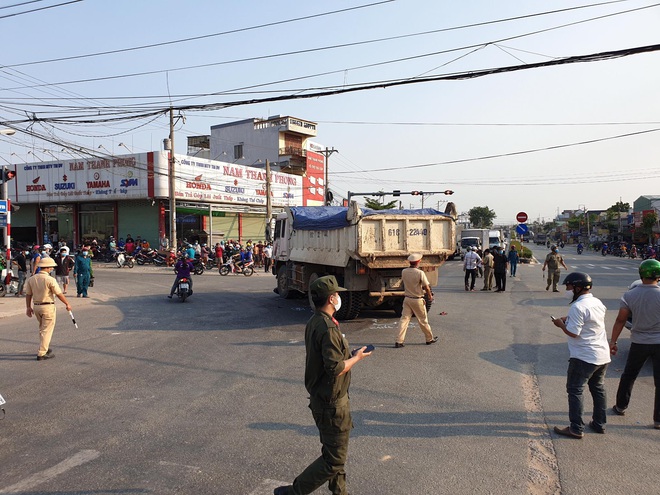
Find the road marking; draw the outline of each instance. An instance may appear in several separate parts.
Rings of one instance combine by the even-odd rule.
[[[93,450],[83,450],[54,466],[39,473],[36,473],[21,481],[13,485],[0,490],[0,494],[7,494],[20,493],[33,488],[52,479],[61,474],[71,469],[93,460],[100,456],[100,452]]]
[[[630,269],[627,267],[615,267],[618,269],[626,271]]]
[[[600,267],[606,270],[610,270],[613,268],[605,266],[604,266]]]
[[[179,467],[190,470],[201,472],[201,468],[197,466],[186,465],[167,461],[159,461],[159,465],[163,466],[174,467]]]
[[[291,482],[280,481],[269,479],[264,479],[260,485],[254,490],[247,495],[271,495],[274,489],[281,486],[286,486],[291,484]]]
[[[538,380],[533,364],[521,363],[521,375],[523,398],[526,411],[529,440],[528,439],[527,472],[527,490],[529,494],[540,495],[557,495],[561,493],[561,488],[558,463],[556,454],[548,426],[544,417]]]

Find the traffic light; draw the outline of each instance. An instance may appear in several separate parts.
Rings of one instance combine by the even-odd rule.
[[[423,195],[423,192],[421,191],[413,191],[412,190],[411,195],[415,196],[419,195]]]
[[[2,183],[7,182],[15,178],[16,174],[14,171],[8,170],[5,166],[3,169],[2,179]]]
[[[400,190],[394,190],[393,192],[393,196],[396,197],[400,196],[401,192]]]
[[[455,192],[451,190],[445,190],[444,193],[446,195],[451,195]]]

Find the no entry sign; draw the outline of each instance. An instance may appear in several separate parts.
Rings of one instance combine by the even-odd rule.
[[[516,220],[520,223],[525,223],[528,219],[528,215],[524,212],[519,212],[516,216]]]

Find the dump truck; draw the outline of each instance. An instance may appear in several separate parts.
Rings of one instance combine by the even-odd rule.
[[[362,308],[391,309],[400,315],[404,297],[404,289],[401,278],[401,270],[409,266],[407,259],[411,253],[423,254],[420,267],[425,272],[432,287],[438,284],[438,269],[456,249],[456,211],[453,203],[449,203],[444,213],[433,209],[409,210],[375,210],[363,209],[354,201],[348,206],[287,207],[276,218],[273,247],[273,270],[277,283],[276,291],[283,299],[309,293],[309,287],[319,277],[332,274],[347,291],[340,293],[342,303],[336,317],[342,321],[357,318]]]
[[[482,250],[489,247],[489,229],[463,229],[461,233],[461,239],[460,244],[464,255],[468,248],[470,248],[474,246]]]

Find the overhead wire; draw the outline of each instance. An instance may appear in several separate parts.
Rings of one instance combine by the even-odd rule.
[[[416,36],[422,36],[448,30],[461,29],[485,24],[515,20],[522,18],[543,15],[548,13],[537,13],[523,16],[488,22],[409,34],[342,44],[264,55],[172,68],[79,79],[48,83],[55,85],[67,85],[112,80],[204,68],[304,54],[394,40]],[[464,50],[471,50],[493,44],[529,36],[614,16],[626,14],[660,6],[660,2],[653,4],[563,24],[544,29],[480,43],[405,57],[369,64],[320,73],[306,76],[244,87],[232,90],[195,95],[192,97],[217,96],[221,94],[230,94],[236,90],[254,89],[258,87],[334,74],[346,71],[353,71],[428,57]],[[13,64],[5,67],[17,67],[27,64]],[[616,0],[608,3],[616,3],[627,0]],[[26,87],[43,87],[43,85],[34,85]],[[593,4],[590,6],[598,6],[603,4]],[[25,89],[24,86],[17,89]],[[559,11],[550,11],[554,13]]]
[[[68,5],[81,2],[84,0],[71,0],[69,1],[53,5],[46,6],[20,12],[9,14],[4,15],[0,15],[0,20],[17,16],[36,12],[50,9]],[[14,5],[14,6],[18,6],[28,4],[33,2],[23,2],[22,4],[18,4]],[[7,6],[3,8],[8,8],[13,7],[12,6]],[[39,1],[41,0],[34,0]]]

